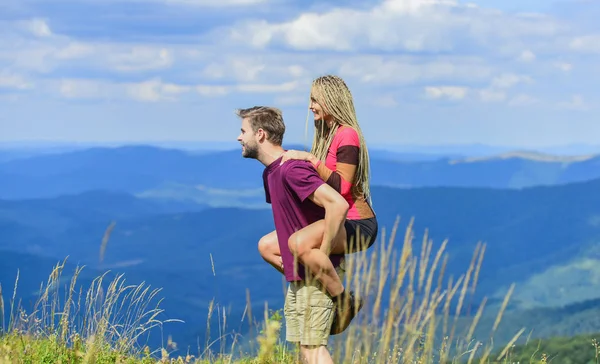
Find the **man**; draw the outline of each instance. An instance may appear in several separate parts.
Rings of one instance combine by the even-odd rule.
[[[300,344],[301,353],[309,363],[332,363],[327,344],[334,318],[341,319],[335,315],[334,302],[330,294],[325,293],[326,286],[341,285],[339,274],[342,270],[343,255],[329,255],[317,248],[301,265],[291,252],[289,245],[297,241],[295,236],[315,223],[324,221],[323,240],[322,244],[329,247],[335,243],[349,207],[345,199],[322,180],[309,162],[296,160],[280,164],[281,157],[283,153],[282,142],[285,129],[281,111],[271,107],[258,106],[253,108],[238,110],[237,114],[242,120],[241,132],[238,139],[242,146],[242,157],[256,159],[264,165],[263,180],[267,202],[272,205],[273,216],[283,264],[284,275],[290,284],[286,293],[284,312],[286,323],[286,340]],[[354,306],[355,300],[352,292],[346,293],[342,286],[340,297],[348,298],[350,304],[344,315],[343,321],[350,322],[356,310]],[[362,307],[362,302],[359,302],[358,310]],[[311,279],[310,274],[315,276],[315,280]],[[304,269],[305,264],[309,270]]]

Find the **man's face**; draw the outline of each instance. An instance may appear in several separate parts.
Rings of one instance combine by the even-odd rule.
[[[247,158],[258,159],[259,147],[256,134],[252,129],[250,123],[247,118],[242,119],[241,132],[237,139],[240,143],[242,147],[242,157]]]

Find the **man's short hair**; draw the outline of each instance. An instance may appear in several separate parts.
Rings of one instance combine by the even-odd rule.
[[[282,145],[283,138],[285,131],[285,125],[283,119],[281,110],[275,107],[257,106],[244,109],[238,109],[236,113],[241,119],[248,118],[250,124],[254,132],[255,132],[259,129],[266,131],[267,139],[272,143],[278,146]]]

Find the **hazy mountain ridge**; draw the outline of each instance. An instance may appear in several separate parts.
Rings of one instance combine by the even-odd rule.
[[[68,194],[74,194],[97,189],[158,196],[165,195],[185,195],[185,191],[199,186],[229,190],[245,189],[249,190],[262,188],[261,176],[263,167],[258,161],[244,159],[239,150],[220,151],[197,154],[180,150],[159,148],[147,146],[127,146],[115,148],[93,148],[58,154],[50,154],[0,163],[0,198],[13,199],[52,197]],[[562,184],[600,178],[600,157],[571,162],[567,165],[561,161],[541,161],[523,156],[516,156],[505,159],[492,157],[475,161],[457,163],[455,159],[447,158],[406,162],[400,154],[372,153],[372,185],[399,187],[445,186],[464,187],[521,188],[538,185]],[[180,191],[173,188],[180,185]]]
[[[562,186],[529,188],[522,190],[505,190],[462,188],[422,188],[407,190],[374,186],[373,191],[374,204],[382,229],[390,229],[396,217],[401,216],[401,230],[413,216],[418,239],[426,228],[437,247],[448,237],[450,257],[448,268],[454,272],[462,272],[478,241],[488,243],[486,258],[479,280],[487,287],[482,293],[489,294],[513,281],[525,282],[529,277],[545,273],[547,269],[577,260],[600,243],[600,226],[596,223],[600,216],[600,179],[588,182]],[[262,264],[255,247],[258,239],[273,228],[270,209],[249,210],[240,208],[202,208],[197,212],[156,208],[156,203],[126,195],[98,191],[80,195],[81,201],[103,200],[106,206],[76,202],[77,195],[47,200],[0,201],[0,225],[2,229],[2,247],[20,251],[42,253],[59,258],[67,255],[91,265],[96,261],[101,237],[109,223],[115,219],[117,223],[106,253],[106,265],[126,261],[137,261],[140,266],[156,266],[166,270],[197,266],[195,259],[202,256],[208,263],[208,256],[228,267],[237,264]],[[236,255],[226,254],[232,246],[236,247]],[[549,298],[540,304],[552,304]]]

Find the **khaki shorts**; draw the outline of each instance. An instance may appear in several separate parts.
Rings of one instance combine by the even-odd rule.
[[[290,282],[286,294],[284,308],[284,312],[286,327],[286,340],[290,342],[297,343],[303,346],[316,346],[327,345],[334,316],[334,309],[331,297],[317,280],[313,279],[309,284],[305,281]],[[343,261],[342,264],[336,269],[343,283],[344,277]]]

